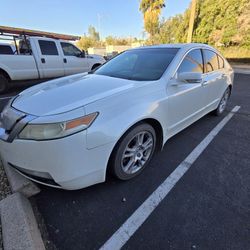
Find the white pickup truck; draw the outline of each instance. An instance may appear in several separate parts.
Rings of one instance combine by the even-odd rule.
[[[6,44],[0,44],[0,93],[4,93],[9,86],[10,81],[52,78],[90,71],[104,63],[106,61],[103,57],[95,55],[86,55],[84,51],[79,50],[75,45],[67,41],[41,37],[29,37],[26,39],[20,39],[18,49],[15,50],[15,46]]]

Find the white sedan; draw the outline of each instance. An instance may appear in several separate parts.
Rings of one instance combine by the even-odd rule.
[[[70,190],[83,188],[97,183],[104,182],[109,169],[118,179],[127,180],[139,175],[150,161],[156,150],[160,150],[169,138],[212,111],[219,116],[224,110],[232,89],[234,71],[220,53],[208,45],[200,44],[170,44],[132,49],[117,56],[93,72],[66,77],[46,82],[28,89],[24,91],[10,101],[1,114],[0,143],[0,152],[3,162],[31,180],[47,185]]]

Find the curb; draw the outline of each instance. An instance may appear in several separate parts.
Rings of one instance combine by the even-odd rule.
[[[40,192],[40,189],[35,184],[18,173],[8,165],[6,161],[2,160],[2,163],[6,174],[13,194],[4,199],[0,201],[0,208],[2,229],[3,245],[5,250],[23,249],[28,250],[45,250],[44,242],[43,241],[41,235],[31,204],[28,198]]]
[[[9,196],[0,202],[2,228],[3,244],[5,250],[21,249],[30,250],[45,250],[44,244],[31,206],[29,200],[23,195],[19,193],[16,193]]]
[[[32,182],[28,179],[24,177],[15,171],[15,170],[8,166],[8,165],[3,159],[2,162],[9,182],[12,192],[13,193],[14,193],[18,192],[22,194],[26,197],[28,198],[39,193],[40,191],[40,189]]]

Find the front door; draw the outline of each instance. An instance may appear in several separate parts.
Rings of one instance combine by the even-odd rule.
[[[169,98],[168,105],[168,116],[169,120],[167,122],[169,137],[177,133],[183,129],[188,126],[196,120],[203,114],[204,108],[207,104],[207,97],[206,88],[201,81],[201,83],[192,83],[178,82],[177,78],[171,80],[172,82],[177,80],[176,85],[168,84],[167,90]],[[203,57],[200,49],[196,49],[189,52],[185,57],[177,70],[177,74],[187,72],[198,72],[203,74],[204,70]]]
[[[73,44],[65,42],[61,42],[62,52],[64,56],[63,61],[64,61],[64,65],[65,75],[69,75],[79,73],[87,72],[91,70],[89,65],[89,61],[78,48],[73,45]]]

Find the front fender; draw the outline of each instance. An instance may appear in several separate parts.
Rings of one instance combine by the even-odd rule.
[[[163,137],[166,138],[166,126],[165,122],[167,119],[167,113],[164,109],[167,105],[167,98],[159,100],[158,98],[151,98],[147,96],[142,96],[135,99],[131,98],[125,100],[121,97],[117,96],[116,98],[112,98],[112,102],[108,102],[104,100],[99,102],[98,105],[93,104],[86,106],[86,113],[98,111],[99,115],[93,124],[88,128],[87,133],[87,148],[90,149],[106,144],[114,142],[115,143],[120,139],[125,132],[135,124],[145,119],[154,119],[160,123],[163,131]],[[154,96],[152,93],[152,97]]]

